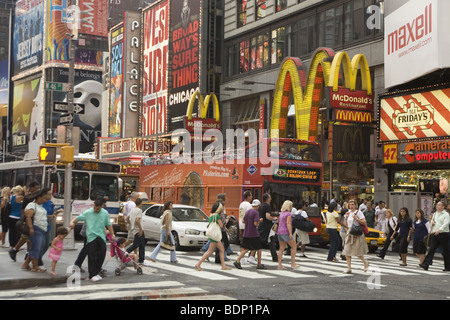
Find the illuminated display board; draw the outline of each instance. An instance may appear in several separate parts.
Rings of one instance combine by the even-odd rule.
[[[273,180],[281,180],[294,181],[308,183],[316,183],[320,182],[321,170],[317,168],[310,168],[284,167],[274,168]]]

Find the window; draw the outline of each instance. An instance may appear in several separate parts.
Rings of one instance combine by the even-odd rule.
[[[95,200],[99,196],[106,198],[109,201],[118,201],[118,180],[116,177],[99,175],[92,175],[91,196],[91,200]]]
[[[276,11],[278,12],[283,10],[287,8],[287,1],[289,0],[276,0]]]
[[[258,20],[264,18],[266,15],[266,0],[255,0],[256,4],[256,20]]]
[[[336,47],[341,46],[342,42],[342,6],[337,6],[339,7],[331,8],[319,14],[319,46],[332,48]]]
[[[249,42],[248,40],[246,41],[242,41],[240,44],[240,73],[244,73],[249,71],[249,58],[250,53]]]
[[[279,63],[286,57],[287,45],[286,29],[285,27],[281,27],[272,31],[272,52],[271,63],[274,64]]]
[[[237,16],[238,24],[238,28],[247,25],[247,0],[237,0],[237,12],[238,18]]]
[[[73,172],[72,177],[72,200],[89,200],[89,173]],[[64,171],[57,171],[56,175],[58,182],[54,184],[53,191],[53,197],[60,199],[64,199],[64,178],[65,174]]]

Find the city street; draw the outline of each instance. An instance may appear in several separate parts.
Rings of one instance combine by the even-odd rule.
[[[369,271],[365,274],[361,261],[352,260],[352,274],[343,274],[347,264],[343,261],[335,263],[326,261],[328,250],[308,245],[306,252],[307,258],[296,258],[301,267],[297,269],[277,270],[277,263],[273,262],[268,251],[263,251],[263,264],[269,269],[265,270],[256,270],[255,266],[243,263],[243,269],[239,270],[233,267],[232,262],[238,257],[232,254],[227,264],[233,268],[229,271],[220,271],[220,265],[205,261],[202,265],[203,271],[199,272],[193,267],[201,255],[201,251],[177,251],[178,264],[169,263],[169,252],[161,250],[156,263],[146,261],[147,267],[143,267],[144,275],[137,275],[132,266],[124,270],[120,276],[114,276],[116,261],[108,255],[104,267],[107,271],[107,277],[97,283],[81,280],[79,288],[70,288],[65,284],[54,286],[0,291],[0,299],[40,299],[44,300],[61,299],[77,300],[82,299],[138,299],[214,300],[226,301],[231,300],[299,300],[339,300],[346,299],[371,300],[375,299],[392,300],[450,300],[448,285],[450,274],[442,272],[443,266],[442,256],[438,254],[432,267],[427,271],[417,268],[418,258],[408,254],[408,267],[400,267],[398,255],[390,252],[383,261],[374,254],[366,255],[370,263]],[[146,249],[146,256],[150,254],[156,243],[149,243]],[[283,256],[284,266],[288,267],[290,262],[289,257]],[[238,253],[239,247],[232,245],[233,251]],[[76,256],[77,251],[64,253]],[[2,259],[7,259],[7,255],[2,255]],[[82,279],[86,277],[83,272]]]

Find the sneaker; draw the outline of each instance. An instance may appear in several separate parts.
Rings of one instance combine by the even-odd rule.
[[[250,264],[257,265],[257,259],[256,261],[255,257],[251,256],[249,258],[248,256],[247,262]]]
[[[242,269],[242,267],[240,263],[241,262],[236,261],[233,263],[236,268],[238,269]]]
[[[15,262],[16,262],[16,258],[17,252],[15,249],[12,249],[8,251],[10,258]]]
[[[262,264],[258,266],[257,265],[256,269],[265,270],[267,270],[267,267],[264,265]]]
[[[91,278],[90,279],[91,282],[97,282],[101,280],[102,280],[101,276],[97,275]]]

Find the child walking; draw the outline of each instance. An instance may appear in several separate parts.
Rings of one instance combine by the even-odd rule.
[[[57,235],[52,242],[50,251],[49,252],[49,257],[52,261],[51,271],[50,274],[54,276],[58,274],[55,271],[56,265],[60,258],[63,250],[63,242],[64,238],[68,235],[69,231],[64,227],[59,227],[57,230]]]

